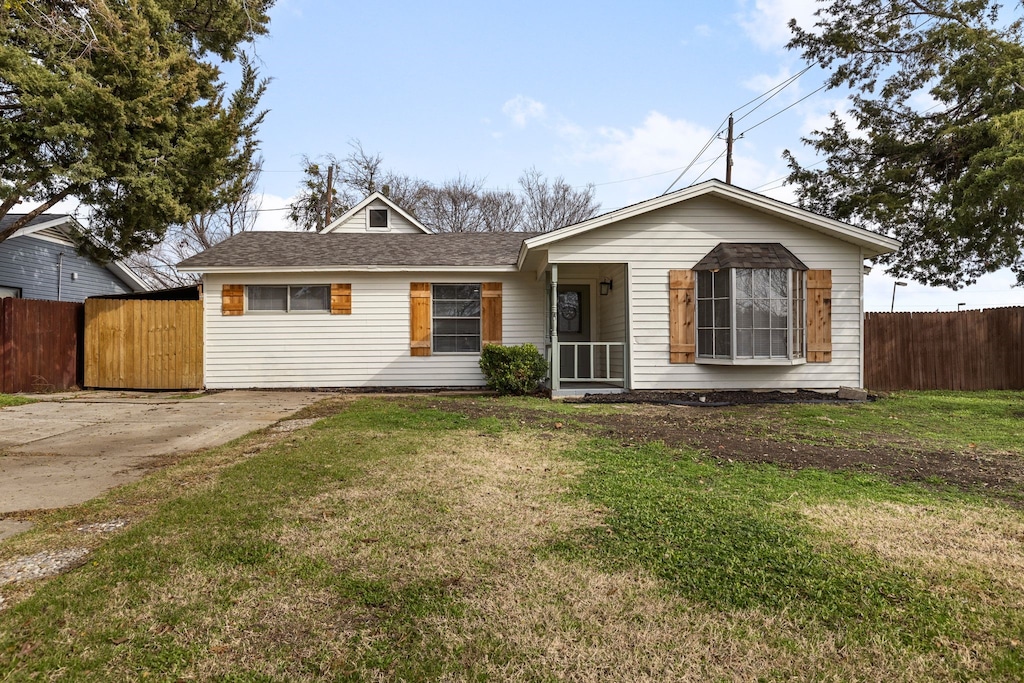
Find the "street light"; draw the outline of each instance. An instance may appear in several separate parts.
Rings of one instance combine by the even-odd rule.
[[[904,281],[895,281],[894,283],[893,290],[891,306],[891,312],[895,311],[894,310],[894,306],[896,290],[896,286],[904,287],[908,285],[908,283]]]
[[[957,304],[958,306],[957,312],[958,310],[958,312],[962,311],[964,306],[966,306],[966,302],[961,302]]]

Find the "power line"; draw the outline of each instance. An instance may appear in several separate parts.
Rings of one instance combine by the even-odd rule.
[[[741,116],[738,120],[742,120],[771,100],[809,71],[815,65],[811,64],[802,70],[737,108],[732,112],[741,111],[752,104],[763,99],[758,105]],[[695,156],[692,160],[668,187],[663,194],[667,194],[692,167],[718,137],[723,129],[723,124],[729,119],[728,115],[719,125],[708,141]],[[821,87],[768,118],[749,128],[745,132],[749,131],[767,121],[826,87],[827,83]],[[703,177],[703,172],[693,183]],[[716,161],[725,155],[723,151]]]
[[[724,149],[716,158],[706,165],[705,169],[693,182],[694,185],[697,182],[720,160],[726,155],[726,151]]]
[[[789,177],[788,175],[768,181],[757,187],[753,188],[753,191],[757,192],[763,189],[768,189],[776,183],[787,180]],[[819,166],[827,162],[826,158],[803,168],[810,169]],[[776,189],[772,187],[771,189]]]
[[[812,92],[787,106],[768,117],[751,126],[739,134],[739,138],[747,133],[779,115],[791,108],[804,101],[815,94],[828,87],[828,83],[826,82]]]
[[[748,112],[736,119],[736,124],[752,114],[770,101],[812,68],[815,64],[811,64],[796,74],[792,76],[752,101],[752,102],[771,93],[766,99]],[[734,111],[742,111],[742,107]]]
[[[693,159],[675,179],[662,194],[667,194],[672,188],[692,167],[717,138],[718,134],[722,131],[722,126],[727,122],[728,118],[727,116],[718,126],[717,128],[705,144]]]

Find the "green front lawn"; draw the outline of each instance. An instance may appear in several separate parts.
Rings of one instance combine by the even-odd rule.
[[[0,544],[0,562],[50,547],[92,547],[83,566],[40,584],[0,585],[8,607],[0,612],[0,679],[222,680],[674,680],[1021,680],[1024,676],[1024,513],[976,495],[895,484],[866,473],[791,470],[712,459],[692,448],[627,442],[603,434],[601,420],[643,414],[641,408],[572,406],[520,399],[411,397],[339,399],[336,413],[295,433],[262,432],[196,456],[81,507],[38,515],[37,529]],[[764,409],[776,431],[803,439],[824,439],[819,423],[830,425],[830,439],[875,440],[894,422],[917,425],[900,437],[954,449],[970,444],[1021,454],[1008,416],[1019,408],[1021,396],[923,394],[854,406],[777,406]],[[82,536],[82,522],[130,518],[128,529],[104,539]],[[965,416],[947,437],[930,414],[954,407]],[[750,413],[739,408],[717,413],[722,425]]]
[[[1004,452],[1021,452],[1024,448],[1024,392],[1000,391],[970,392],[900,392],[882,400],[852,405],[822,405],[800,404],[777,407],[778,415],[786,421],[781,433],[786,436],[828,443],[838,439],[852,445],[874,444],[894,439],[904,440],[918,447],[963,449],[970,448]]]

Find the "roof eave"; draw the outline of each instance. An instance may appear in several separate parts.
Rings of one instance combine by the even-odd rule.
[[[58,228],[75,221],[74,217],[70,215],[63,215],[53,220],[26,226],[21,228],[10,236],[11,238],[30,235],[37,232],[51,228]]]
[[[792,221],[844,241],[850,242],[864,249],[867,257],[872,257],[897,250],[902,245],[900,241],[817,214],[716,180],[711,180],[666,195],[662,195],[594,218],[584,222],[525,240],[523,246],[526,251],[555,242],[601,227],[707,194],[714,193],[728,200],[765,212],[783,216]],[[525,252],[521,252],[519,262],[521,266],[525,258]]]
[[[397,212],[414,226],[425,234],[433,234],[430,230],[423,225],[420,221],[397,205],[395,202],[379,191],[375,191],[358,203],[353,207],[319,231],[319,234],[327,234],[333,232],[334,229],[345,222],[357,213],[365,208],[371,203],[376,200],[382,201]]]
[[[428,265],[325,265],[323,266],[279,266],[275,267],[245,266],[178,266],[177,271],[187,273],[217,274],[226,273],[284,273],[365,272],[369,273],[394,272],[518,272],[516,265],[464,265],[458,266]]]
[[[114,273],[117,277],[131,286],[134,292],[145,292],[151,290],[151,286],[144,281],[125,263],[121,261],[114,261],[106,264],[107,269]]]

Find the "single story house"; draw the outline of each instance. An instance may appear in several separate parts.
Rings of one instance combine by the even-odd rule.
[[[83,230],[73,216],[61,214],[41,214],[30,221],[12,236],[0,243],[0,298],[10,297],[75,302],[85,301],[86,297],[144,291],[149,287],[126,265],[117,261],[104,264],[79,254],[72,235]],[[9,214],[0,219],[0,231],[21,218],[23,214]]]
[[[433,234],[381,193],[372,195],[317,233],[257,232],[241,233],[179,264],[179,270],[203,274],[205,310],[205,383],[208,388],[277,387],[472,387],[485,383],[477,363],[482,345],[534,343],[551,361],[550,388],[556,396],[595,390],[828,389],[863,385],[863,261],[897,249],[900,242],[718,181],[709,181],[545,233],[481,233]]]

